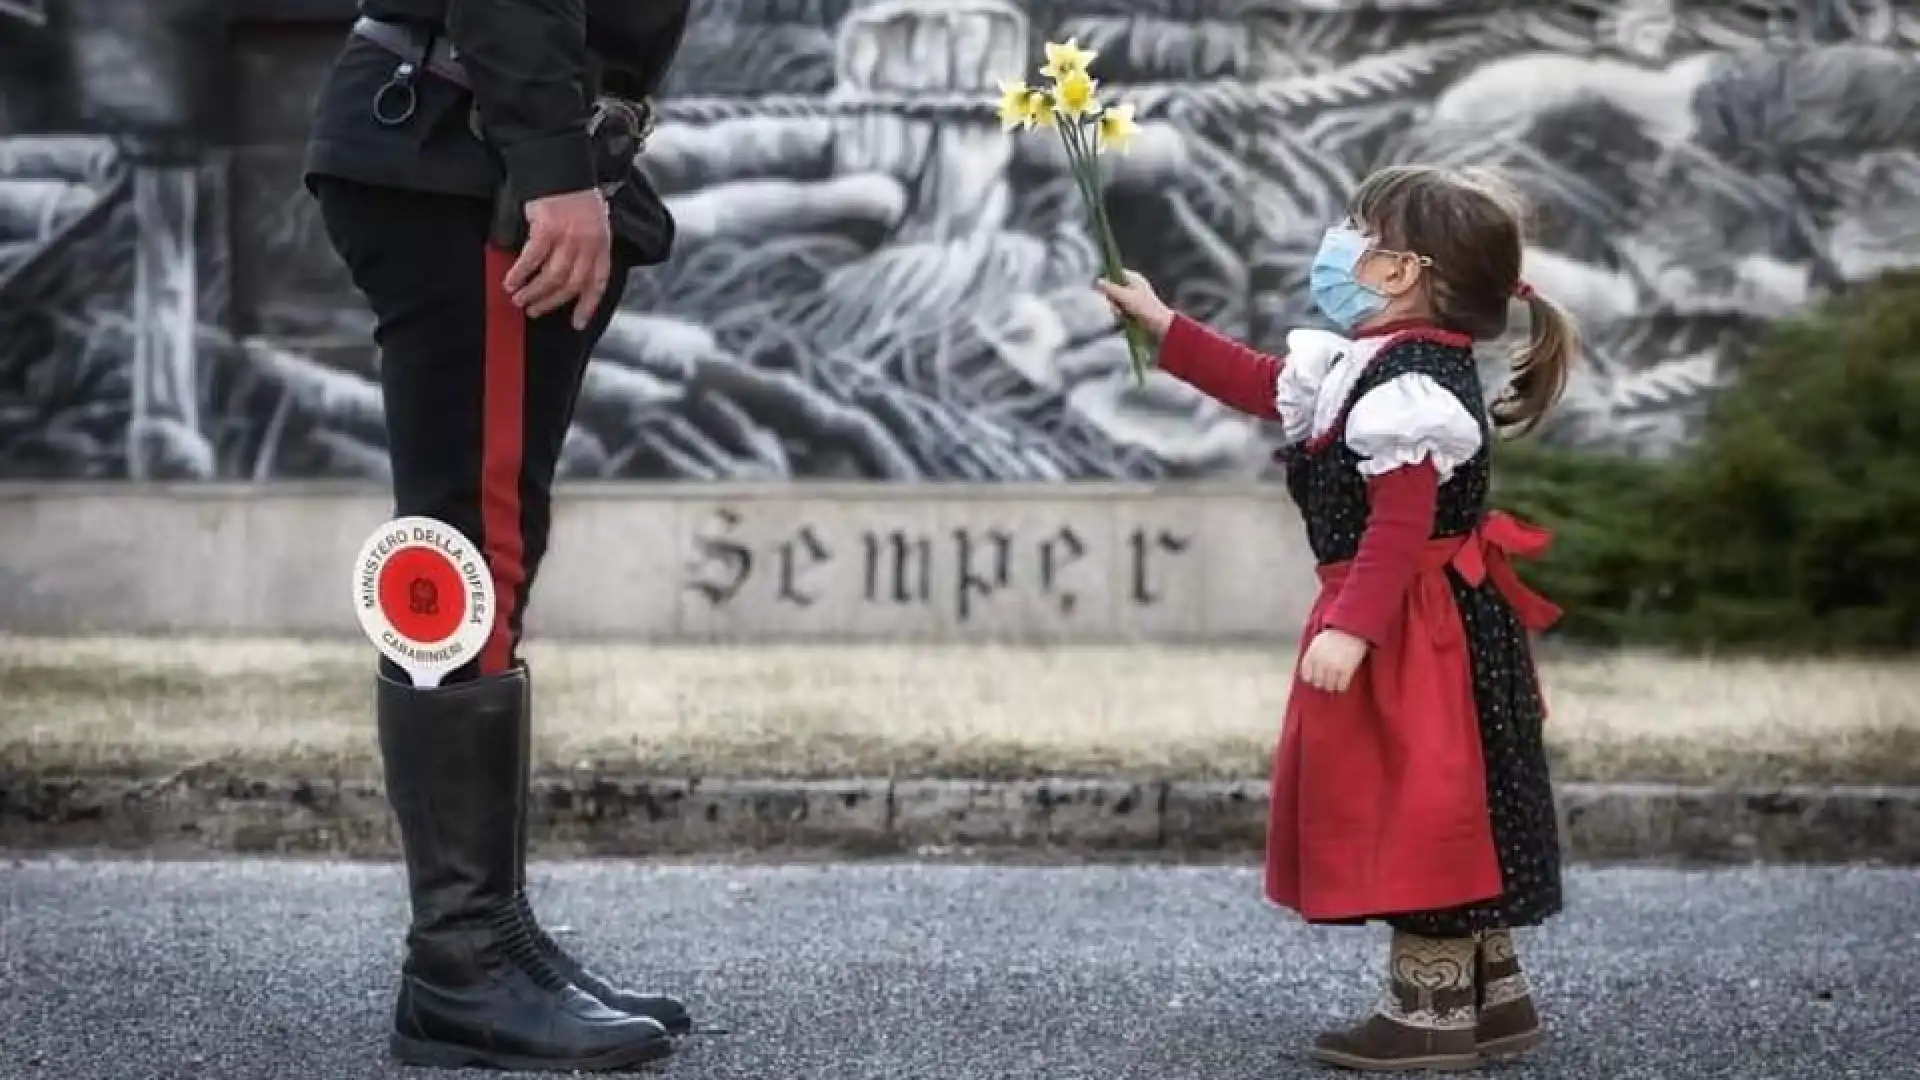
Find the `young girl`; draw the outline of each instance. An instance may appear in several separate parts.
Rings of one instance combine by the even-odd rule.
[[[1361,1070],[1462,1069],[1532,1048],[1544,1037],[1509,931],[1539,924],[1562,907],[1556,816],[1541,732],[1545,709],[1529,652],[1528,632],[1550,625],[1559,611],[1520,584],[1507,559],[1544,549],[1546,535],[1487,507],[1491,441],[1496,428],[1530,430],[1561,393],[1576,340],[1567,316],[1521,281],[1522,228],[1517,199],[1489,175],[1424,167],[1394,167],[1368,177],[1353,198],[1348,219],[1327,230],[1310,274],[1314,303],[1349,336],[1303,329],[1290,332],[1284,357],[1262,355],[1170,310],[1138,274],[1125,285],[1100,284],[1112,304],[1158,336],[1160,367],[1232,407],[1282,424],[1288,489],[1301,510],[1322,585],[1307,625],[1273,770],[1266,895],[1315,924],[1389,923],[1393,932],[1386,989],[1364,1022],[1315,1039],[1313,1058]],[[1477,375],[1472,343],[1502,334],[1514,298],[1526,304],[1532,328],[1505,393],[1488,408]]]

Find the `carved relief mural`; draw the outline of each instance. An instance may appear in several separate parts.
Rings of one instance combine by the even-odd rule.
[[[1261,475],[1274,435],[1161,376],[1134,387],[1111,315],[1089,286],[1099,264],[1062,159],[1045,141],[1002,134],[991,113],[997,82],[1032,69],[1042,41],[1072,37],[1100,52],[1095,74],[1140,108],[1145,130],[1114,176],[1110,202],[1123,251],[1191,313],[1271,349],[1291,326],[1316,323],[1303,286],[1318,233],[1369,169],[1405,161],[1496,165],[1523,186],[1538,211],[1528,276],[1579,316],[1590,345],[1550,439],[1609,451],[1663,453],[1682,443],[1714,387],[1737,375],[1738,345],[1770,320],[1887,268],[1920,265],[1920,0],[1457,0],[712,0],[700,3],[645,166],[679,218],[682,242],[671,264],[637,274],[591,368],[563,468],[569,478],[973,480],[1167,479]],[[275,479],[382,476],[380,410],[367,317],[320,238],[297,172],[304,108],[344,23],[276,27],[272,0],[253,0],[216,65],[193,53],[231,2],[148,0],[140,18],[103,17],[107,0],[0,0],[0,477]]]

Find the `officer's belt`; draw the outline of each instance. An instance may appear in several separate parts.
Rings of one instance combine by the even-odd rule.
[[[431,35],[414,25],[384,21],[368,17],[359,17],[352,27],[352,33],[386,49],[400,58],[471,92],[473,87],[453,45],[437,35]]]

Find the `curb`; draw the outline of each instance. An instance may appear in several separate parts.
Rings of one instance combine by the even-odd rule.
[[[542,857],[627,857],[825,850],[843,854],[1045,852],[1057,855],[1257,856],[1262,848],[1268,800],[1265,783],[1052,779],[1008,781],[854,779],[803,781],[639,777],[583,770],[544,772],[533,782],[530,847]],[[135,849],[154,854],[275,853],[364,858],[397,858],[398,843],[379,781],[362,778],[270,776],[203,764],[163,778],[50,775],[0,769],[0,850]],[[1920,787],[1855,787],[1734,790],[1675,785],[1570,783],[1558,787],[1563,846],[1574,860],[1680,859],[1689,861],[1878,862],[1920,866]]]

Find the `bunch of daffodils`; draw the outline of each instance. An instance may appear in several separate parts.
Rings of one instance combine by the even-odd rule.
[[[1124,266],[1106,213],[1099,157],[1105,152],[1126,153],[1137,130],[1133,104],[1103,104],[1099,98],[1099,86],[1089,70],[1098,52],[1079,48],[1075,39],[1045,45],[1046,62],[1038,70],[1047,82],[1036,88],[1021,80],[1002,82],[999,114],[1005,131],[1047,129],[1058,131],[1074,178],[1079,187],[1100,245],[1106,279],[1124,284]],[[1146,333],[1133,319],[1122,318],[1136,383],[1143,382],[1153,356]]]

